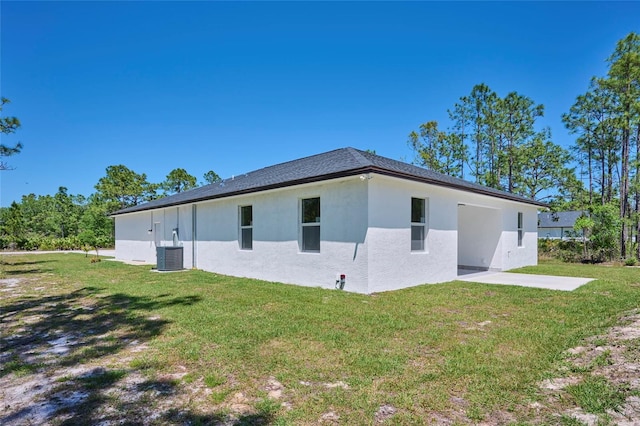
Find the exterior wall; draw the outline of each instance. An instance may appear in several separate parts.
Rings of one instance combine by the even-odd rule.
[[[501,242],[502,232],[502,213],[499,209],[462,204],[458,206],[458,266],[476,268],[488,270],[502,270]]]
[[[346,275],[345,291],[368,293],[398,289],[421,284],[456,280],[458,264],[504,270],[537,263],[537,207],[529,205],[451,189],[374,174],[370,174],[202,202],[195,204],[116,216],[116,255],[118,259],[156,262],[155,246],[174,246],[173,230],[177,228],[176,244],[184,247],[184,266],[218,273],[300,285],[333,288],[340,273]],[[300,199],[321,197],[320,253],[301,252]],[[425,251],[411,251],[411,197],[427,199]],[[253,250],[241,250],[239,242],[239,206],[251,205],[253,212]],[[524,213],[524,246],[518,247],[517,212]]]
[[[152,263],[156,263],[154,236],[147,231],[153,228],[152,211],[115,216],[115,240],[116,258],[123,260],[132,260]]]
[[[452,191],[460,206],[459,228],[460,235],[458,240],[469,241],[468,237],[484,233],[485,241],[480,253],[475,253],[475,259],[480,260],[480,264],[466,264],[470,256],[474,255],[469,253],[467,249],[461,246],[459,253],[461,265],[484,267],[494,270],[507,270],[529,265],[537,265],[537,207],[531,205],[492,197],[484,195],[457,191]],[[523,247],[518,247],[518,212],[523,212]],[[490,256],[490,248],[494,244],[496,236],[493,232],[499,232],[494,254]],[[486,229],[494,229],[490,235]]]
[[[445,188],[377,175],[372,175],[369,181],[369,229],[366,242],[369,252],[369,293],[397,289],[427,283],[447,282],[457,277],[457,262],[456,203]],[[411,251],[411,197],[428,199],[426,218],[426,239],[424,252]]]
[[[562,228],[557,227],[559,228],[539,228],[538,230],[539,238],[561,239],[563,235]]]
[[[458,265],[474,266],[495,270],[505,270],[537,263],[537,207],[467,192],[377,175],[372,175],[369,185],[369,229],[366,242],[369,252],[369,292],[392,290],[427,283],[439,283],[456,279]],[[412,252],[410,245],[410,201],[412,197],[428,199],[426,250],[422,252]],[[517,212],[522,212],[524,229],[523,246],[518,248]]]
[[[342,179],[199,203],[197,207],[197,267],[204,270],[225,274],[301,285],[334,288],[338,274],[346,274],[345,290],[367,294],[367,248],[365,242],[367,227],[367,182],[355,177]],[[300,199],[320,196],[321,212],[321,244],[319,253],[301,252],[300,247]],[[241,250],[239,243],[239,206],[252,205],[253,223],[253,250]]]
[[[559,239],[573,239],[582,238],[582,232],[575,231],[573,227],[539,227],[538,230],[538,238]]]
[[[192,224],[191,205],[187,205],[121,215],[116,217],[116,259],[141,261],[156,264],[156,246],[184,246],[184,267],[189,269],[192,265]],[[174,229],[177,229],[175,242],[173,234]]]
[[[503,225],[502,248],[502,270],[507,270],[537,264],[537,208],[534,206],[505,201],[502,203]],[[517,215],[519,211],[523,213],[523,225],[524,233],[522,246],[518,247]]]

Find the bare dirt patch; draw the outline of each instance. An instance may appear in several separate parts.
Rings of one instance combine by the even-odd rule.
[[[248,424],[269,424],[269,413],[256,412],[255,404],[262,399],[238,392],[219,402],[212,401],[213,390],[204,384],[203,379],[185,380],[189,373],[187,366],[177,365],[174,372],[153,365],[153,351],[148,342],[164,330],[168,322],[159,315],[149,315],[149,311],[168,305],[189,305],[195,302],[194,298],[185,297],[150,299],[119,294],[105,296],[85,287],[69,292],[68,287],[58,289],[46,276],[0,280],[0,289],[5,290],[0,315],[0,424],[8,426],[29,425],[103,425],[135,424],[144,425],[186,424],[221,425]],[[280,400],[284,407],[288,404],[283,398],[284,386],[271,376],[264,386],[269,399]]]
[[[562,368],[564,375],[543,381],[540,386],[545,401],[537,403],[537,420],[544,423],[554,419],[558,422],[562,419],[571,419],[586,425],[612,424],[619,425],[640,425],[640,310],[636,310],[621,318],[618,325],[609,329],[607,333],[587,339],[584,344],[566,351],[566,365]]]

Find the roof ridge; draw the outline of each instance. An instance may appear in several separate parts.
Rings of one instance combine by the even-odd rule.
[[[361,151],[355,148],[351,147],[347,147],[346,150],[353,156],[355,160],[363,166],[372,166],[375,164],[374,163],[363,155]]]

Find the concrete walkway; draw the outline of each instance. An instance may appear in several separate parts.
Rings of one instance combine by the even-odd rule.
[[[512,285],[539,288],[567,291],[572,291],[589,282],[595,280],[594,278],[565,277],[559,276],[539,275],[488,271],[474,272],[466,270],[459,270],[458,281],[473,282],[491,284]]]

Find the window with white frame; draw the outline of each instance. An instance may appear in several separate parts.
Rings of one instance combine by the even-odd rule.
[[[244,250],[252,250],[253,237],[252,234],[253,227],[252,222],[252,205],[246,206],[239,206],[240,226],[240,233],[239,237],[240,243],[240,248]]]
[[[316,198],[301,199],[301,251],[310,252],[320,252],[320,198],[316,196]]]
[[[517,217],[517,222],[518,242],[518,247],[523,247],[523,237],[524,233],[523,224],[523,214],[522,212],[518,212]]]
[[[421,198],[411,198],[411,251],[425,251],[425,245],[427,225],[427,219],[426,215],[427,211],[427,199]]]

